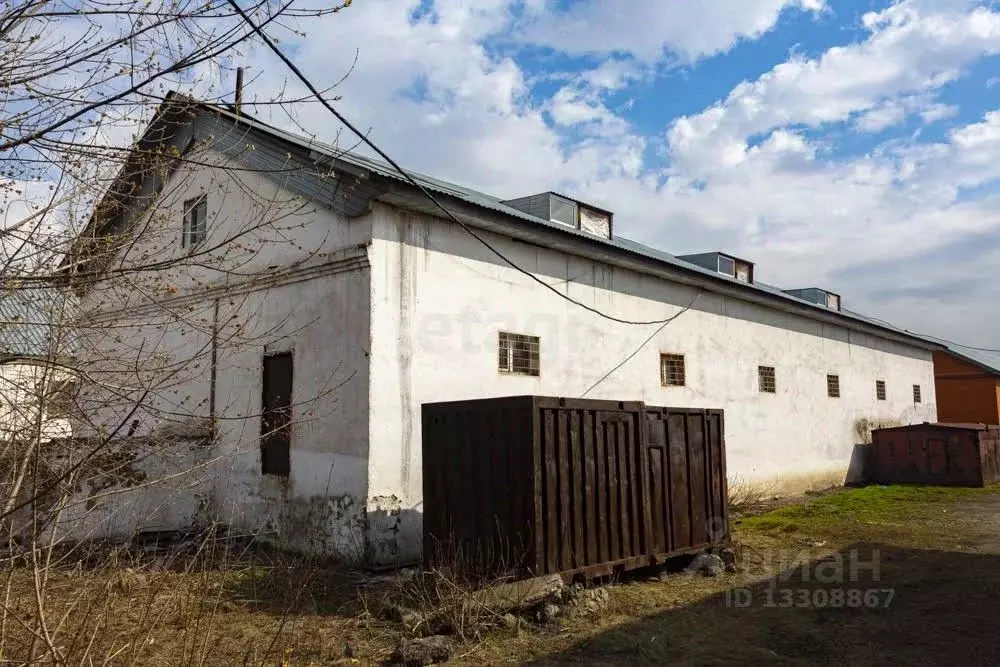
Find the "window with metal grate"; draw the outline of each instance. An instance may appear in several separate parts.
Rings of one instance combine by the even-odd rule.
[[[840,387],[839,376],[837,375],[827,374],[827,384],[828,396],[832,398],[840,398]]]
[[[498,369],[500,373],[506,374],[536,376],[540,376],[540,339],[534,336],[515,334],[507,332],[499,332],[498,347]]]
[[[685,371],[685,355],[664,353],[660,355],[660,364],[661,386],[685,386],[686,382]]]
[[[759,387],[759,391],[763,393],[776,393],[776,375],[774,367],[763,366],[759,366],[758,371]]]

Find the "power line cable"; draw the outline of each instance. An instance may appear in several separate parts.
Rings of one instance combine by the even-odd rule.
[[[1000,354],[1000,349],[976,347],[967,345],[946,339],[927,334],[919,333],[904,329],[905,332],[909,334],[926,338],[944,343],[954,347],[981,352],[995,354]]]
[[[639,321],[620,318],[605,313],[598,309],[574,299],[515,263],[458,218],[446,207],[424,186],[416,180],[385,152],[380,148],[323,98],[320,92],[296,66],[251,19],[235,0],[227,0],[244,21],[260,38],[265,44],[296,76],[328,111],[332,113],[337,119],[398,172],[409,183],[418,189],[426,197],[449,219],[459,225],[475,239],[513,269],[521,273],[561,298],[603,318],[623,324],[640,325],[669,324],[677,316],[659,320]]]
[[[668,324],[682,315],[693,307],[701,295],[700,290],[683,309],[667,320],[637,347],[634,351],[598,380],[584,392],[579,397],[584,398],[592,391],[632,359],[651,341],[661,332],[665,329]]]
[[[661,320],[637,321],[615,317],[574,299],[515,263],[458,218],[433,195],[427,188],[417,181],[383,150],[379,147],[343,115],[327,102],[320,92],[298,68],[254,22],[235,0],[227,0],[241,18],[262,40],[265,44],[295,75],[307,88],[318,101],[365,144],[374,151],[400,174],[409,183],[415,187],[449,218],[509,266],[563,299],[603,318],[623,324],[639,325],[670,324],[677,316]],[[1000,353],[1000,349],[978,348],[931,336],[903,330],[910,335],[933,339],[967,349],[985,352]],[[888,326],[895,328],[892,324],[884,323]]]
[[[934,336],[929,334],[917,332],[907,329],[901,329],[895,325],[882,319],[875,317],[858,313],[845,309],[845,311],[860,317],[880,323],[890,328],[898,330],[913,336],[934,340],[952,346],[975,351],[997,354],[1000,354],[1000,349],[977,347],[968,345],[947,339]]]

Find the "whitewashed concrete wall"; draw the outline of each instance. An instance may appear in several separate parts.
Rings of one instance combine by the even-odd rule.
[[[369,281],[367,268],[358,268],[252,294],[246,306],[253,314],[247,319],[274,328],[255,344],[230,347],[220,352],[218,388],[218,446],[224,470],[216,479],[216,495],[219,514],[238,527],[263,531],[282,544],[310,552],[337,553],[352,559],[363,557],[365,500],[367,496],[368,425]],[[262,359],[265,352],[293,352],[293,406],[290,475],[288,479],[261,476],[259,441],[262,386]]]
[[[899,418],[903,423],[936,419],[931,353],[734,299],[487,234],[488,239],[513,261],[583,303],[628,320],[652,320],[670,317],[696,299],[692,308],[654,337],[639,353],[589,393],[590,398],[643,401],[652,405],[725,409],[728,471],[733,477],[787,484],[846,472],[855,438],[854,423],[860,417]],[[418,555],[421,503],[420,404],[430,402],[525,394],[578,397],[638,348],[660,325],[638,326],[613,323],[565,301],[504,264],[458,226],[383,206],[377,208],[372,253],[373,325],[371,388],[370,497],[390,500],[403,516],[415,518],[397,530],[399,558]],[[541,377],[505,376],[497,371],[497,335],[501,331],[540,336]],[[659,353],[685,354],[688,386],[667,389],[660,384]],[[758,365],[776,367],[777,394],[765,394],[758,391]],[[826,374],[840,375],[841,399],[827,397]],[[876,401],[876,379],[886,380],[889,400]],[[921,384],[924,403],[913,405],[912,385]]]
[[[78,541],[132,536],[139,531],[152,532],[184,531],[205,523],[210,518],[206,512],[212,496],[212,451],[203,440],[184,438],[124,438],[113,441],[85,463],[80,460],[92,450],[93,444],[70,440],[53,442],[46,450],[45,461],[53,475],[70,475],[65,479],[72,482],[72,492],[50,505],[43,500],[38,519],[45,522],[58,513],[59,521],[54,536],[57,540]],[[27,507],[19,517],[28,527],[31,510]],[[47,538],[53,537],[53,524],[48,524]]]
[[[214,466],[211,495],[198,511],[292,547],[387,563],[409,560],[419,555],[421,502],[420,405],[426,402],[521,394],[580,396],[657,329],[612,323],[564,301],[503,264],[457,226],[380,204],[365,218],[348,220],[315,206],[260,175],[202,168],[173,174],[160,209],[139,226],[146,231],[129,249],[129,261],[180,260],[181,202],[203,191],[209,195],[209,246],[228,241],[208,256],[141,277],[146,289],[99,285],[83,302],[90,313],[81,334],[89,344],[92,370],[120,389],[117,403],[101,396],[91,411],[106,429],[123,423],[143,387],[154,387],[138,412],[138,435],[149,435],[188,417],[209,416],[212,321],[218,330],[216,409],[218,435],[203,466]],[[694,300],[693,307],[655,337],[636,356],[586,395],[594,398],[637,399],[656,405],[725,408],[729,472],[748,479],[791,481],[845,470],[858,417],[895,418],[905,422],[935,419],[931,353],[741,301],[488,234],[508,257],[574,298],[625,319],[667,318]],[[260,475],[259,432],[262,357],[266,351],[294,351],[292,470],[287,481]],[[541,337],[541,377],[502,377],[495,366],[499,330]],[[659,381],[659,352],[685,354],[688,382],[685,388],[662,388]],[[757,365],[776,366],[778,394],[761,394],[757,389]],[[826,396],[826,373],[840,374],[842,399]],[[889,401],[875,401],[875,379],[887,381]],[[158,363],[138,374],[128,369],[140,356]],[[912,405],[912,384],[921,384],[926,403]],[[266,217],[282,224],[255,228]],[[166,379],[162,370],[181,366]]]
[[[47,367],[42,363],[9,362],[0,364],[0,443],[18,439],[33,439],[37,433],[41,441],[45,442],[53,438],[68,437],[71,433],[70,420],[47,413],[50,409],[40,391],[44,391],[43,386],[53,387],[72,378],[66,371]]]
[[[160,204],[136,224],[141,234],[129,242],[124,265],[169,262],[169,267],[99,284],[84,297],[80,331],[85,370],[99,381],[82,392],[92,423],[80,425],[79,433],[128,433],[132,420],[139,420],[134,436],[149,436],[181,426],[192,417],[206,420],[210,413],[213,328],[217,335],[216,392],[217,435],[199,467],[211,471],[211,493],[199,503],[200,520],[219,520],[294,548],[359,557],[365,549],[363,524],[367,494],[369,307],[370,294],[366,242],[371,228],[365,220],[349,221],[294,194],[273,179],[255,173],[209,168],[181,168],[168,179]],[[259,447],[262,361],[265,352],[292,350],[294,355],[293,422],[289,479],[262,476]],[[183,202],[202,193],[208,194],[208,237],[201,248],[217,247],[203,257],[190,257],[180,246]],[[128,521],[104,521],[101,525],[125,535],[137,530],[160,530],[164,523],[163,512],[133,512]],[[182,525],[190,515],[188,490],[177,488],[175,525]],[[132,507],[162,507],[156,498],[132,500]],[[198,156],[200,161],[222,160],[209,151]]]

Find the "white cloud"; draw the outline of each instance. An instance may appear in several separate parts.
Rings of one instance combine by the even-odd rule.
[[[946,119],[954,116],[958,113],[959,109],[956,105],[934,104],[928,104],[920,113],[921,117],[925,123],[931,123]]]
[[[729,50],[741,39],[754,39],[773,29],[783,11],[793,9],[817,12],[825,10],[825,0],[640,0],[626,3],[588,0],[559,13],[541,15],[536,22],[526,27],[526,40],[572,54],[604,54],[616,52],[630,53],[643,60],[652,61],[660,59],[666,51],[688,62]]]
[[[628,125],[623,118],[607,108],[605,101],[607,95],[618,91],[644,76],[644,70],[632,60],[611,59],[605,62],[595,69],[583,72],[574,77],[554,94],[548,105],[548,109],[557,125],[568,126],[577,126],[583,124],[597,124],[596,133],[606,136],[625,134],[628,130]]]
[[[906,111],[902,104],[894,102],[888,102],[880,106],[873,108],[861,114],[854,122],[855,127],[861,132],[872,133],[878,133],[903,121],[906,116]]]
[[[760,279],[790,287],[825,285],[844,294],[845,302],[917,329],[940,331],[932,297],[888,295],[886,285],[906,285],[930,294],[949,275],[972,283],[983,278],[969,263],[946,258],[952,244],[1000,230],[1000,204],[988,197],[967,195],[1000,179],[1000,118],[995,113],[953,130],[938,143],[918,143],[920,137],[892,140],[861,156],[839,156],[821,130],[832,125],[876,132],[917,114],[926,124],[952,117],[957,110],[935,99],[941,85],[987,54],[1000,52],[1000,15],[954,0],[903,2],[863,18],[869,32],[862,42],[833,48],[813,60],[794,56],[756,80],[737,85],[723,101],[665,127],[662,137],[642,136],[610,100],[629,96],[630,86],[649,80],[650,64],[666,49],[691,60],[771,30],[783,10],[823,11],[822,3],[737,1],[705,4],[640,2],[628,14],[611,3],[580,4],[557,35],[553,17],[537,1],[526,11],[535,21],[533,39],[579,54],[576,40],[592,39],[598,50],[631,52],[581,73],[534,64],[557,89],[546,99],[533,101],[519,52],[485,46],[494,36],[506,38],[525,14],[517,0],[470,3],[459,0],[436,0],[433,14],[411,21],[418,0],[370,0],[338,15],[308,24],[309,39],[295,41],[295,60],[318,85],[333,84],[359,55],[352,74],[336,91],[340,108],[404,165],[506,198],[556,188],[613,209],[619,232],[671,252],[727,249],[758,261]],[[986,344],[1000,319],[995,302],[980,295],[953,299],[946,312],[963,315],[984,307],[992,312],[941,334]],[[248,58],[249,74],[262,73],[244,99],[267,98],[286,84],[286,73],[275,59],[257,51]],[[336,138],[339,126],[316,103],[298,106],[295,120],[324,139]],[[670,162],[649,162],[650,146],[665,140]],[[298,97],[303,91],[289,80],[285,94]]]
[[[964,66],[986,54],[1000,53],[1000,14],[979,7],[966,13],[923,12],[918,4],[902,2],[882,12],[865,14],[864,24],[873,32],[865,42],[831,49],[817,59],[794,58],[779,65],[755,81],[739,84],[724,101],[697,115],[679,119],[670,130],[669,137],[675,160],[686,168],[698,171],[731,166],[734,154],[746,150],[748,138],[788,125],[801,124],[815,127],[847,120],[854,114],[872,111],[899,96],[927,93],[956,78]]]

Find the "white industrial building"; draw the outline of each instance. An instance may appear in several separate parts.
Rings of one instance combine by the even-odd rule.
[[[381,562],[408,560],[420,554],[421,472],[421,403],[527,394],[643,401],[653,405],[725,409],[728,475],[791,488],[844,477],[860,418],[909,423],[936,420],[932,343],[845,310],[838,295],[815,289],[787,292],[755,282],[753,264],[720,252],[677,258],[615,236],[612,213],[550,192],[506,201],[427,177],[415,177],[470,229],[445,218],[430,200],[386,165],[275,129],[235,112],[172,96],[149,128],[136,153],[197,155],[197,160],[173,159],[166,171],[132,165],[123,171],[121,193],[105,200],[65,265],[82,275],[93,268],[92,241],[115,233],[129,242],[114,266],[150,266],[148,289],[128,291],[102,283],[81,286],[83,338],[89,337],[93,372],[134,352],[163,361],[200,360],[144,394],[142,409],[93,396],[93,413],[111,429],[125,419],[136,437],[154,435],[192,420],[215,428],[208,450],[185,449],[173,465],[194,467],[200,477],[188,487],[170,481],[174,494],[198,494],[199,502],[165,500],[153,519],[136,512],[129,493],[114,496],[85,521],[88,536],[110,531],[109,525],[160,530],[182,527],[207,512],[236,528],[266,531],[288,546]],[[668,324],[626,324],[606,319],[578,303],[625,321],[673,320]],[[486,248],[471,229],[505,258]]]

